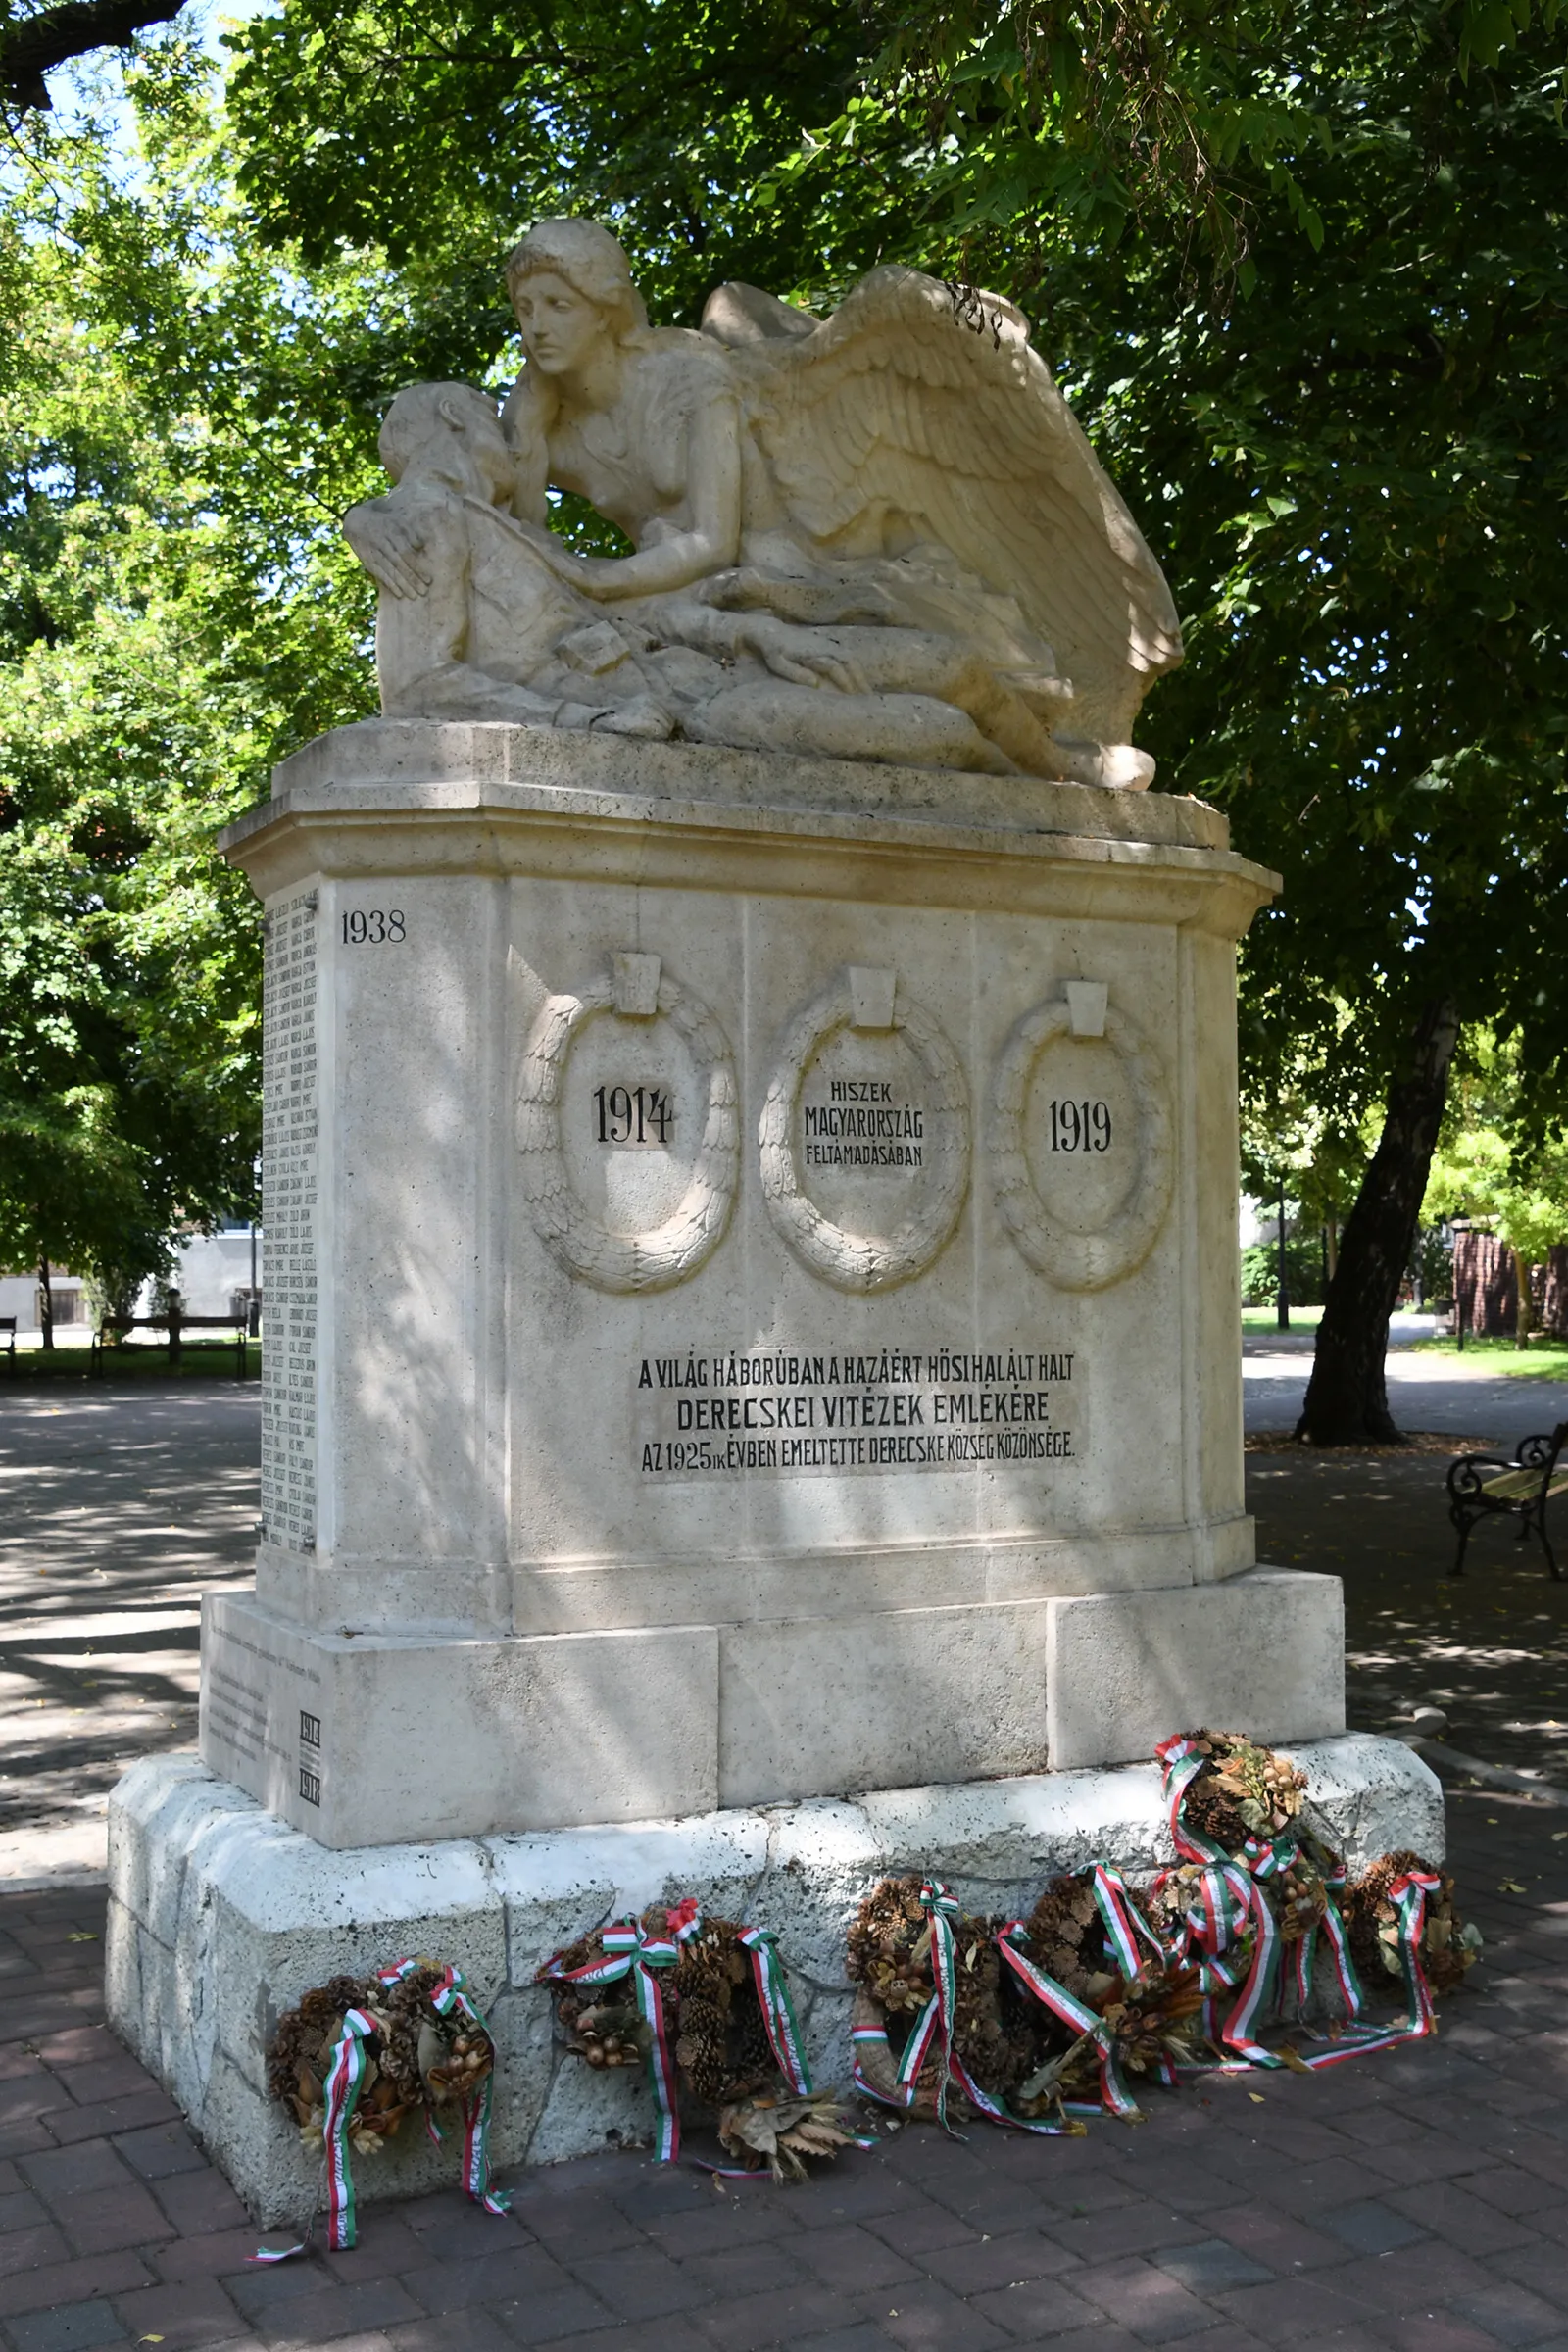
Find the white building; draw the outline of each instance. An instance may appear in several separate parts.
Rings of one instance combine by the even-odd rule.
[[[186,1314],[224,1315],[244,1310],[253,1288],[260,1288],[263,1245],[259,1227],[229,1220],[212,1234],[187,1236],[178,1250],[174,1277]],[[85,1340],[90,1330],[90,1314],[85,1282],[65,1269],[51,1268],[51,1291],[57,1339]],[[18,1338],[40,1332],[39,1286],[35,1274],[0,1277],[0,1322],[15,1315]],[[152,1312],[153,1285],[147,1284],[137,1298],[134,1311],[141,1316]]]

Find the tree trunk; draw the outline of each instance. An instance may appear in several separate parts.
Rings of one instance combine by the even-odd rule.
[[[1519,1249],[1513,1250],[1515,1287],[1515,1347],[1527,1350],[1531,1334],[1536,1326],[1536,1321],[1531,1282],[1531,1270]]]
[[[49,1260],[41,1254],[38,1269],[39,1276],[41,1346],[46,1350],[52,1350],[55,1345],[54,1336],[54,1324]]]
[[[1385,1372],[1389,1321],[1412,1249],[1432,1156],[1446,1105],[1449,1070],[1460,1024],[1453,1001],[1442,1000],[1423,1008],[1403,1064],[1391,1081],[1382,1135],[1345,1228],[1317,1335],[1313,1368],[1297,1433],[1318,1446],[1401,1442],[1388,1406]]]

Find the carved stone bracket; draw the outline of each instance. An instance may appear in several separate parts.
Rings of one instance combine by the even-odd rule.
[[[1087,1002],[1080,983],[1070,997],[1045,1003],[1017,1021],[995,1067],[988,1134],[993,1197],[1007,1231],[1026,1262],[1063,1291],[1085,1294],[1105,1289],[1131,1274],[1146,1259],[1167,1215],[1174,1182],[1173,1129],[1165,1075],[1154,1050],[1129,1016],[1107,1004],[1102,988]],[[1116,1053],[1128,1079],[1137,1113],[1136,1175],[1129,1191],[1099,1231],[1076,1232],[1052,1216],[1035,1186],[1025,1153],[1024,1127],[1029,1094],[1039,1056],[1054,1038],[1101,1035]]]
[[[537,1017],[524,1054],[517,1110],[522,1188],[541,1241],[566,1272],[606,1292],[628,1294],[667,1289],[694,1275],[718,1247],[733,1209],[739,1178],[738,1089],[731,1051],[720,1025],[705,1004],[662,973],[658,956],[614,956],[612,978],[576,996],[562,994],[549,998]],[[570,1181],[562,1146],[561,1103],[573,1044],[590,1021],[603,1016],[641,1020],[665,1017],[699,1067],[699,1096],[706,1100],[706,1121],[685,1194],[671,1217],[648,1233],[629,1235],[613,1232],[586,1209]]]
[[[772,1223],[791,1250],[811,1272],[846,1292],[873,1293],[894,1287],[924,1272],[949,1241],[956,1225],[968,1188],[971,1145],[967,1090],[956,1054],[932,1014],[894,984],[895,975],[858,966],[844,968],[792,1017],[783,1034],[761,1111],[759,1134],[763,1198]],[[923,1164],[913,1178],[914,1196],[907,1214],[893,1233],[884,1236],[856,1233],[825,1218],[806,1193],[794,1141],[798,1101],[808,1067],[823,1046],[847,1027],[898,1031],[916,1059],[925,1085]]]

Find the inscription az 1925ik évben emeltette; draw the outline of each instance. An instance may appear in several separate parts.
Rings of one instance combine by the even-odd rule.
[[[777,1350],[640,1357],[636,1374],[636,1439],[643,1477],[689,1480],[736,1476],[962,1469],[987,1464],[1073,1459],[1072,1431],[1054,1393],[1072,1383],[1074,1353],[1017,1348],[971,1351],[945,1349],[836,1353]]]

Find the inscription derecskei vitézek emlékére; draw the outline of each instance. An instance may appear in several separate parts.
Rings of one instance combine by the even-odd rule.
[[[635,1373],[635,1439],[641,1476],[672,1480],[837,1472],[955,1471],[986,1464],[1059,1462],[1075,1458],[1068,1397],[1074,1353],[1016,1347],[990,1350],[892,1350],[841,1353],[795,1350],[685,1352],[637,1358]]]

